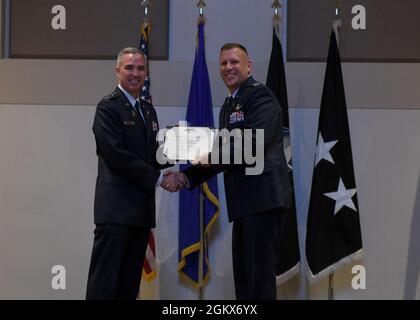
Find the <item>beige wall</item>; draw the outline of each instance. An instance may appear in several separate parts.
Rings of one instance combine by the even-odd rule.
[[[3,21],[2,8],[3,2],[4,1],[0,0],[0,57],[2,57],[3,49]]]
[[[0,61],[0,103],[7,104],[74,105],[95,105],[101,96],[115,87],[114,61],[64,60],[35,60],[5,59]],[[389,109],[420,109],[420,92],[417,88],[420,71],[420,64],[370,63],[343,63],[343,71],[346,85],[347,103],[349,107]],[[192,70],[191,61],[151,61],[151,67],[153,100],[156,106],[184,106],[188,98],[189,84]],[[325,68],[325,63],[287,63],[287,76],[290,105],[294,107],[319,107]],[[213,103],[220,106],[226,95],[226,90],[219,76],[217,62],[209,60],[208,65],[212,85]],[[258,61],[254,62],[254,76],[264,83],[268,66],[266,61]]]

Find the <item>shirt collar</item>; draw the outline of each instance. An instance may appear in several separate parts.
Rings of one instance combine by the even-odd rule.
[[[137,99],[133,98],[133,96],[128,92],[124,89],[122,87],[120,84],[118,84],[118,88],[122,91],[129,101],[133,108],[134,108],[136,101],[140,101]]]
[[[237,95],[240,88],[241,88],[242,84],[241,85],[241,86],[235,90],[231,95],[230,93],[230,97],[235,98],[236,98],[236,94]],[[252,75],[248,75],[247,79],[245,80],[248,80],[251,76]]]
[[[239,90],[239,88],[235,90],[230,96],[230,97],[235,98]]]

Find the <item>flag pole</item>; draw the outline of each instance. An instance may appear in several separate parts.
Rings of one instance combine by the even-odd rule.
[[[339,47],[339,28],[341,27],[342,23],[341,24],[340,16],[341,0],[336,0],[335,13],[335,18],[333,21],[332,26],[336,37],[337,47]],[[333,272],[329,275],[328,294],[328,300],[334,300],[334,272]]]
[[[204,196],[203,192],[204,192],[203,186],[201,183],[199,190],[199,200],[200,208],[199,212],[200,218],[200,246],[199,253],[198,286],[198,299],[203,301],[203,295],[204,261],[204,243],[205,239],[204,230]],[[204,23],[204,7],[206,7],[204,0],[201,0],[196,4],[199,9],[199,14],[198,23]]]
[[[329,279],[328,296],[328,300],[334,300],[334,272],[333,272],[329,275]]]
[[[203,185],[200,185],[199,192],[199,201],[200,207],[199,211],[200,219],[200,243],[199,256],[198,283],[198,298],[199,300],[203,300],[203,269],[204,265],[203,261],[204,257],[204,229],[203,231],[204,225],[203,219],[204,215],[204,202],[203,189]]]

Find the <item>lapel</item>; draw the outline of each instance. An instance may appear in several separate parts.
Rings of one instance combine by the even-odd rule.
[[[141,118],[141,115],[136,111],[134,109],[128,100],[126,98],[127,102],[126,100],[124,104],[124,109],[128,112],[130,116],[143,131],[147,133],[147,129],[144,122]]]
[[[123,92],[117,87],[115,91],[116,92],[121,96],[124,110],[126,111],[139,127],[147,134],[147,129],[144,122],[140,117],[141,117],[133,107]]]
[[[145,124],[146,122],[146,127],[147,136],[148,138],[152,137],[152,121],[153,121],[151,113],[145,102],[142,100],[140,100],[140,104],[143,105],[144,109],[144,115],[143,113]]]
[[[219,127],[222,128],[228,128],[229,126],[229,121],[231,112],[232,114],[233,107],[237,105],[241,96],[241,95],[246,89],[250,85],[255,82],[255,81],[252,76],[250,76],[243,82],[235,96],[234,100],[233,98],[233,103],[229,105],[228,100],[229,102],[229,97],[226,98],[224,103],[221,109],[221,113],[219,119]]]
[[[256,83],[252,76],[249,76],[242,84],[239,89],[235,97],[236,101],[240,101],[239,100],[241,96],[244,92],[250,85],[251,87],[253,83]]]
[[[228,109],[228,97],[226,97],[225,101],[221,108],[219,118],[219,128],[221,129],[225,127],[226,127],[227,107]]]

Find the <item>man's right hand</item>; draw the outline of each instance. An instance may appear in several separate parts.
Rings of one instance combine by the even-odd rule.
[[[177,192],[184,187],[187,183],[187,179],[185,175],[185,174],[175,171],[169,170],[164,173],[164,175],[163,180],[161,184],[161,187],[170,192]]]

